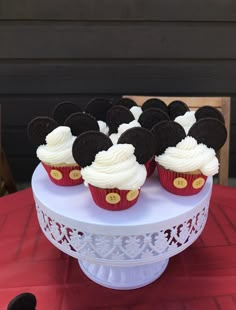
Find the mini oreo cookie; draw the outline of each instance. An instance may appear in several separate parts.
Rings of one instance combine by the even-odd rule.
[[[56,106],[53,111],[53,118],[57,121],[59,125],[63,125],[66,119],[72,114],[78,112],[82,112],[82,109],[81,109],[75,104],[69,101],[64,101],[66,102],[62,102],[57,105]]]
[[[107,112],[113,105],[109,99],[105,98],[94,98],[88,103],[84,111],[92,115],[96,118],[97,122],[99,120],[106,121],[106,116]]]
[[[119,126],[124,123],[129,123],[134,120],[134,117],[130,110],[126,107],[125,106],[115,105],[107,112],[106,122],[109,128],[109,134],[116,133],[118,129]]]
[[[104,150],[108,150],[113,144],[109,137],[108,137],[104,134],[100,132],[94,131],[90,131],[83,133],[79,136],[76,139],[73,144],[72,149],[72,153],[75,160],[80,166],[84,168],[85,167],[91,165],[94,160],[97,153]]]
[[[26,292],[18,295],[12,299],[8,305],[7,310],[35,310],[36,308],[37,301],[35,296],[31,293]]]
[[[168,113],[171,120],[173,120],[177,117],[184,114],[189,111],[189,109],[186,103],[183,102],[178,100],[174,100],[176,101],[171,102],[168,107]]]
[[[155,154],[158,156],[164,153],[167,148],[172,146],[176,146],[180,141],[186,137],[185,131],[184,130],[182,126],[177,123],[173,121],[162,121],[154,126],[152,129],[152,132],[154,136],[156,149]]]
[[[209,117],[217,119],[224,123],[225,123],[224,117],[222,113],[217,109],[211,106],[204,106],[200,108],[195,112],[195,116],[197,120],[203,119],[204,118]]]
[[[227,138],[227,131],[224,125],[220,120],[213,118],[203,118],[205,119],[200,119],[200,120],[193,124],[188,133],[188,136],[191,136],[196,139],[198,143],[202,143],[209,147],[213,148],[216,152],[223,146]]]
[[[133,100],[129,98],[120,98],[115,104],[115,105],[119,105],[127,107],[129,109],[130,109],[134,106],[137,106],[136,102]]]
[[[143,112],[140,116],[138,120],[138,121],[141,125],[143,127],[151,130],[154,125],[162,121],[169,120],[169,118],[168,114],[163,111],[163,110],[155,108],[150,108],[143,111]]]
[[[45,144],[45,139],[48,134],[56,128],[58,127],[58,123],[53,119],[49,117],[36,117],[30,121],[27,128],[28,136],[29,140],[34,144],[37,146],[44,144]]]
[[[144,111],[150,108],[155,108],[163,110],[164,112],[168,114],[168,108],[166,104],[161,99],[155,98],[151,98],[147,100],[143,103],[142,108],[143,112]]]
[[[71,129],[72,135],[77,136],[78,136],[84,132],[91,130],[95,131],[99,131],[99,126],[95,118],[91,115],[87,113],[80,112],[76,112],[78,113],[71,114],[66,120],[64,125],[70,127]]]
[[[121,135],[118,141],[118,144],[131,144],[134,146],[135,150],[134,154],[135,154],[137,160],[140,164],[144,164],[154,156],[155,152],[155,141],[153,135],[150,131],[145,128],[139,127],[135,127],[127,130]]]

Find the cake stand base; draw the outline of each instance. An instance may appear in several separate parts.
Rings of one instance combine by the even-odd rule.
[[[165,270],[168,264],[169,259],[166,259],[159,262],[140,266],[120,267],[109,266],[100,264],[91,263],[87,261],[83,260],[79,260],[79,264],[82,270],[86,275],[89,278],[93,281],[105,287],[120,290],[125,290],[136,289],[147,285],[151,283],[161,276],[161,275]]]

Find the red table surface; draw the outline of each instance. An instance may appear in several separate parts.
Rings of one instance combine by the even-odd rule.
[[[151,284],[136,290],[121,291],[109,289],[96,284],[85,276],[79,268],[77,260],[64,254],[52,245],[42,233],[38,223],[31,188],[0,198],[0,231],[1,235],[0,252],[0,309],[6,310],[7,305],[13,297],[23,292],[30,292],[36,295],[37,301],[37,310],[78,310],[82,309],[119,310],[124,309],[135,310],[160,309],[187,310],[236,309],[236,231],[235,227],[236,219],[236,189],[222,186],[214,185],[209,214],[205,229],[197,241],[183,252],[171,258],[167,269],[161,277]]]

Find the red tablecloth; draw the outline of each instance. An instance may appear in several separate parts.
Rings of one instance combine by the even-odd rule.
[[[214,186],[209,215],[206,226],[200,238],[191,246],[183,252],[171,258],[167,269],[161,277],[153,283],[137,290],[121,291],[108,289],[98,285],[87,278],[80,269],[76,259],[70,257],[56,249],[46,238],[40,230],[36,215],[31,189],[24,190],[0,199],[0,231],[1,235],[0,252],[0,309],[5,310],[9,301],[16,295],[25,292],[34,293],[37,299],[37,310],[78,310],[82,309],[117,310],[127,309],[131,310],[164,309],[204,310],[221,309],[229,310],[236,309],[236,213],[236,189],[222,186]]]

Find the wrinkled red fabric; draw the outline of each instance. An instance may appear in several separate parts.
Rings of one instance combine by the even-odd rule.
[[[89,280],[79,268],[77,260],[64,254],[52,245],[42,233],[38,223],[31,188],[0,198],[0,234],[1,238],[0,247],[0,309],[5,310],[10,300],[15,296],[23,292],[30,292],[36,295],[37,301],[37,310],[85,310],[89,309],[110,310],[140,310],[157,309],[162,310],[177,309],[193,310],[206,309],[210,310],[219,309],[236,310],[236,188],[214,185],[211,201],[209,215],[204,231],[194,244],[181,253],[171,258],[168,267],[162,276],[151,284],[136,290],[121,291],[105,288]]]

